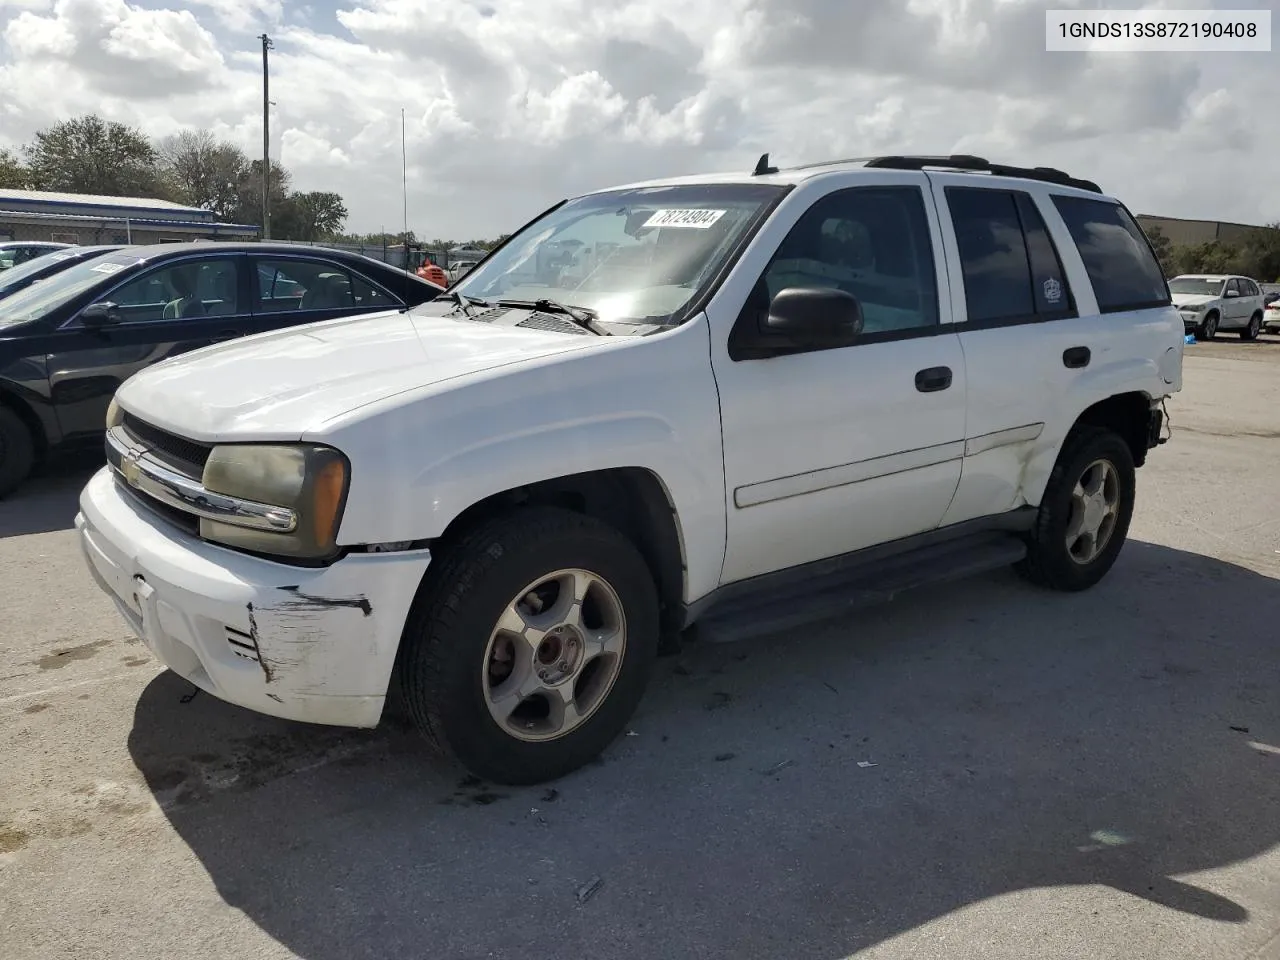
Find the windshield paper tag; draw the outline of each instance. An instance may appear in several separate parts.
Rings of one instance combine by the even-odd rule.
[[[647,228],[668,228],[672,227],[702,229],[708,229],[720,219],[726,211],[722,209],[659,209],[643,224]]]
[[[106,274],[113,274],[123,269],[125,265],[111,262],[106,262],[96,265],[90,269],[94,272],[98,272]]]

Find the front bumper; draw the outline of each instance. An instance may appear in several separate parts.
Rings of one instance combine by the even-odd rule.
[[[104,467],[90,481],[82,493],[76,526],[91,574],[153,654],[169,668],[211,695],[259,712],[293,720],[353,727],[377,726],[405,620],[430,558],[429,551],[353,554],[323,569],[301,568],[240,554],[205,542],[180,531],[134,501]]]

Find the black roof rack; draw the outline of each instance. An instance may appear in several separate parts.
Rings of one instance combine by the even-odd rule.
[[[987,173],[992,175],[1022,178],[1066,186],[1101,194],[1103,190],[1092,181],[1072,177],[1063,171],[1047,167],[1021,167],[992,163],[984,158],[967,155],[952,155],[948,156],[883,156],[864,160],[864,166],[870,168],[906,170],[921,170],[932,167]]]

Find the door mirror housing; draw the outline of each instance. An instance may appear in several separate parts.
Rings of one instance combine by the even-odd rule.
[[[1235,298],[1239,297],[1238,291],[1229,289],[1224,292],[1223,297],[1228,299],[1231,298]]]
[[[120,323],[124,317],[115,303],[108,301],[101,301],[90,304],[81,311],[80,320],[85,327],[98,328]]]
[[[863,318],[860,304],[856,297],[842,290],[831,288],[790,287],[782,290],[773,298],[763,322],[764,334],[784,337],[795,347],[801,349],[817,349],[848,345],[862,332]]]

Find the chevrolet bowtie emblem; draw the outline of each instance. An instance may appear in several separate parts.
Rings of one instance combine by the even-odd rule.
[[[125,455],[122,461],[121,466],[122,473],[127,483],[132,486],[137,486],[140,473],[139,456],[137,452],[131,451]]]

